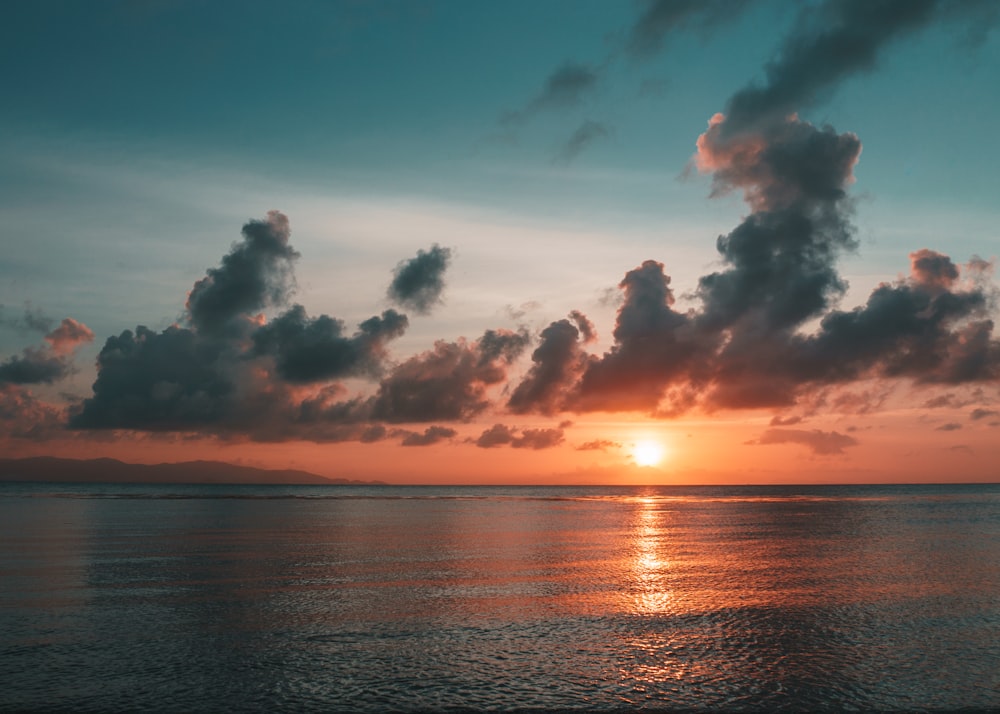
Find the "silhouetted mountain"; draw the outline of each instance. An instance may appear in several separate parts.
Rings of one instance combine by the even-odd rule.
[[[50,457],[35,457],[19,459],[0,459],[0,481],[24,481],[138,483],[296,484],[309,485],[380,484],[380,481],[363,481],[341,478],[329,478],[299,470],[273,470],[249,467],[222,462],[196,461],[148,465],[127,463],[108,458],[81,460]]]

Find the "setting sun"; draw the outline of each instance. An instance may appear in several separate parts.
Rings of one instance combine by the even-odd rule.
[[[657,465],[663,460],[665,453],[665,449],[662,443],[652,440],[643,440],[635,443],[632,452],[632,456],[635,462],[639,466],[653,466]]]

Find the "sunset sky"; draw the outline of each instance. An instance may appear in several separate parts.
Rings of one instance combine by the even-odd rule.
[[[850,0],[802,3],[770,1],[448,0],[307,2],[43,1],[10,5],[0,30],[0,222],[0,455],[108,456],[138,463],[206,459],[401,483],[706,483],[990,481],[1000,480],[1000,350],[995,263],[999,251],[1000,4],[989,0]]]

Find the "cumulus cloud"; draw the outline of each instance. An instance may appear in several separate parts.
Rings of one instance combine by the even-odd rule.
[[[183,430],[219,424],[235,410],[236,378],[231,368],[238,362],[230,345],[223,341],[204,338],[191,329],[173,326],[159,333],[139,325],[135,331],[129,330],[108,338],[97,358],[98,375],[93,385],[93,396],[85,400],[70,420],[71,427],[153,430]]]
[[[998,411],[993,409],[977,408],[970,413],[970,420],[976,421],[991,417],[996,417],[1000,416],[1000,411]]]
[[[856,136],[814,126],[795,117],[785,117],[754,132],[728,136],[720,130],[727,120],[717,115],[698,142],[698,165],[712,174],[715,193],[740,189],[752,211],[738,227],[716,241],[722,268],[700,278],[695,295],[701,305],[682,314],[674,310],[670,280],[661,264],[650,260],[627,274],[620,287],[625,295],[617,316],[613,347],[602,356],[589,359],[577,386],[562,388],[562,406],[578,410],[647,410],[673,414],[697,403],[708,408],[750,408],[794,405],[806,389],[870,378],[909,378],[918,382],[954,384],[995,380],[1000,374],[1000,350],[988,313],[990,289],[979,281],[960,282],[961,271],[948,256],[926,249],[912,253],[910,277],[876,287],[865,305],[845,312],[834,307],[847,286],[835,268],[839,255],[856,247],[848,189],[861,146]],[[802,327],[817,319],[819,328],[804,334]]]
[[[619,411],[654,408],[659,403],[665,384],[682,375],[694,376],[691,367],[695,356],[701,349],[698,338],[691,333],[689,315],[673,311],[674,297],[662,263],[649,260],[627,274],[620,284],[624,299],[618,311],[614,333],[615,345],[601,357],[589,359],[577,387],[565,393],[566,404],[582,410],[598,410]]]
[[[71,353],[81,346],[92,342],[95,334],[84,324],[72,318],[64,318],[57,327],[46,335],[44,339],[48,342],[53,352],[58,355],[66,355]]]
[[[807,447],[816,455],[836,455],[843,454],[845,448],[859,444],[857,440],[850,436],[834,432],[826,432],[819,430],[768,429],[756,440],[746,442],[753,445],[769,445],[789,443],[802,445]]]
[[[46,346],[25,348],[19,356],[12,356],[0,363],[0,384],[28,385],[33,384],[50,384],[68,375],[73,369],[71,358],[73,352],[81,346],[93,340],[93,332],[85,325],[71,318],[65,318],[56,328],[48,332],[44,337]],[[51,325],[51,320],[38,318],[36,313],[35,328]]]
[[[509,367],[530,343],[527,333],[504,330],[488,330],[478,340],[471,342],[461,339],[455,342],[437,341],[433,349],[405,360],[382,380],[372,402],[373,418],[392,422],[465,421],[485,410],[491,404],[487,394],[488,387],[506,382]]]
[[[954,431],[962,429],[962,425],[958,423],[951,422],[940,425],[934,429],[940,431]]]
[[[65,415],[62,409],[39,400],[29,390],[17,385],[0,381],[0,432],[9,438],[37,441],[43,441],[49,439],[65,430]]]
[[[562,443],[564,439],[564,431],[560,428],[526,429],[521,430],[501,424],[496,424],[481,433],[474,443],[481,448],[492,448],[500,446],[509,446],[513,448],[524,448],[538,450],[555,447]]]
[[[445,286],[444,274],[451,261],[451,250],[435,244],[428,251],[418,250],[417,257],[401,262],[395,269],[393,279],[388,289],[388,294],[391,299],[401,305],[422,314],[428,314],[433,307],[441,302],[441,296]]]
[[[422,432],[417,432],[406,430],[396,430],[392,433],[396,436],[402,436],[401,445],[406,447],[415,446],[430,446],[453,438],[457,435],[457,431],[449,427],[435,425],[428,427]]]
[[[353,376],[378,377],[384,370],[386,343],[404,332],[408,318],[392,309],[360,323],[353,335],[344,335],[344,322],[327,315],[309,317],[302,306],[296,304],[270,321],[253,313],[258,309],[283,305],[294,283],[293,262],[299,255],[289,243],[290,229],[287,217],[274,210],[263,220],[251,220],[242,227],[243,238],[190,292],[187,304],[189,326],[173,325],[159,333],[142,325],[107,339],[97,358],[98,373],[90,396],[73,409],[68,422],[72,428],[156,431],[190,431],[268,441],[296,437],[322,441],[384,438],[373,425],[365,424],[372,407],[364,398],[343,399],[342,388],[324,381]],[[64,321],[48,338],[54,351],[79,342],[90,333],[77,323]],[[317,390],[295,391],[314,383],[322,385]]]
[[[363,374],[379,374],[385,356],[385,342],[403,334],[408,324],[407,318],[393,310],[388,310],[361,323],[357,332],[350,337],[343,335],[344,323],[325,314],[315,318],[308,317],[303,306],[296,304],[289,310],[255,331],[252,336],[254,355],[274,355],[277,370],[281,377],[289,382],[304,383]]]
[[[541,343],[534,351],[531,357],[533,364],[530,370],[514,390],[508,401],[508,407],[515,413],[537,412],[551,414],[562,410],[565,391],[572,387],[586,366],[587,357],[579,343],[586,333],[593,339],[593,327],[584,315],[577,310],[571,315],[572,321],[564,319],[552,323],[540,333]]]
[[[30,348],[26,348],[20,356],[12,356],[0,364],[0,384],[46,384],[51,383],[65,376],[67,371],[67,365],[60,357],[53,355],[47,351]]]
[[[250,314],[268,307],[283,306],[293,287],[292,264],[299,255],[289,244],[290,228],[287,216],[278,211],[270,211],[265,219],[248,221],[242,228],[243,239],[233,245],[231,251],[224,256],[219,267],[208,269],[205,277],[197,281],[188,296],[187,313],[191,325],[201,333],[216,334],[228,329],[241,328]]]

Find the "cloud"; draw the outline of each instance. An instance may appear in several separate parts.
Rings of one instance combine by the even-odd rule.
[[[626,49],[633,58],[641,59],[650,57],[662,49],[669,35],[695,29],[705,33],[718,26],[736,19],[750,4],[749,0],[645,0],[643,12],[629,30]]]
[[[561,428],[535,429],[527,429],[521,430],[501,424],[496,424],[481,433],[474,443],[481,448],[492,448],[500,446],[509,446],[513,448],[524,448],[538,450],[555,447],[564,442],[564,432]]]
[[[802,421],[802,417],[798,416],[781,417],[776,415],[770,421],[770,425],[778,427],[789,426],[797,424]]]
[[[729,121],[725,130],[730,135],[747,130],[752,130],[820,102],[844,79],[859,72],[871,70],[876,66],[880,52],[892,41],[914,31],[934,20],[937,3],[933,0],[900,0],[885,2],[869,2],[865,0],[828,0],[817,7],[811,5],[803,9],[797,26],[786,39],[776,58],[765,66],[766,82],[762,85],[749,85],[731,97],[725,111]]]
[[[95,334],[84,324],[79,322],[72,318],[64,318],[59,325],[44,337],[55,354],[62,355],[70,354],[82,345],[92,342]]]
[[[376,377],[382,373],[386,342],[403,333],[408,318],[390,309],[361,323],[352,337],[343,335],[343,322],[326,315],[310,319],[301,305],[295,305],[269,322],[252,311],[284,302],[294,282],[292,263],[299,256],[289,243],[290,231],[288,218],[272,210],[264,220],[251,220],[243,226],[243,237],[206,277],[196,283],[187,301],[190,326],[173,325],[159,333],[142,326],[108,338],[98,356],[93,394],[71,410],[69,425],[77,429],[120,429],[158,432],[199,430],[204,433],[269,441],[295,436],[314,440],[373,439],[378,433],[364,424],[369,408],[364,399],[339,401],[342,390],[334,384],[303,392],[299,386],[350,376]],[[90,333],[77,323],[65,321],[48,338],[54,349],[77,343]]]
[[[607,124],[590,120],[584,120],[561,147],[555,157],[556,163],[568,164],[577,158],[579,154],[599,140],[609,137],[612,131],[611,127]]]
[[[586,366],[587,358],[580,345],[580,340],[585,332],[593,338],[593,327],[584,315],[578,311],[571,314],[572,321],[564,319],[552,323],[541,332],[539,345],[531,355],[533,366],[515,389],[508,400],[508,407],[515,413],[539,412],[545,414],[556,413],[562,409],[566,391],[572,387]]]
[[[992,417],[1000,416],[1000,411],[998,411],[993,409],[977,408],[970,413],[970,420],[976,421],[987,418]]]
[[[41,401],[24,388],[13,384],[0,381],[0,432],[9,438],[43,441],[65,432],[65,415],[62,409]]]
[[[286,312],[258,329],[252,335],[254,355],[274,355],[278,375],[289,382],[304,383],[365,374],[379,374],[385,355],[385,342],[403,334],[408,324],[407,318],[393,310],[388,310],[361,323],[357,332],[351,338],[343,335],[344,324],[340,321],[324,314],[314,319],[307,317],[304,306],[296,304]]]
[[[940,431],[954,431],[962,429],[962,424],[951,422],[953,423],[946,423],[935,428],[935,430]]]
[[[393,432],[394,435],[403,436],[401,443],[402,446],[411,447],[430,446],[453,438],[457,435],[457,431],[451,428],[434,425],[425,429],[422,433],[405,430],[397,430]]]
[[[33,384],[48,384],[66,376],[68,367],[62,358],[52,355],[49,351],[26,348],[20,356],[12,356],[0,364],[0,384],[16,384],[20,385]]]
[[[578,310],[572,310],[569,314],[570,319],[574,322],[584,343],[590,343],[597,340],[597,335],[596,330],[593,324],[585,314]]]
[[[768,445],[790,443],[804,445],[818,455],[836,455],[844,453],[844,448],[857,445],[857,440],[850,436],[834,432],[826,432],[818,430],[768,429],[757,440],[745,442],[754,445]]]
[[[679,376],[694,377],[693,358],[702,348],[697,337],[690,332],[690,317],[673,310],[674,296],[669,286],[670,278],[663,273],[663,263],[647,260],[640,267],[628,272],[619,286],[625,296],[618,311],[614,333],[615,345],[601,357],[589,359],[577,386],[564,392],[565,404],[579,410],[597,410],[620,411],[655,408],[666,385]]]
[[[236,408],[238,359],[228,342],[203,337],[193,330],[174,325],[159,333],[139,325],[135,331],[128,330],[108,338],[97,359],[98,374],[93,386],[93,393],[71,417],[69,426],[76,428],[134,429],[159,431],[184,430],[220,424],[232,416]]]
[[[82,345],[93,340],[93,332],[85,325],[71,318],[65,318],[60,325],[46,334],[44,338],[47,344],[41,347],[26,347],[20,356],[12,356],[0,363],[0,385],[7,384],[25,385],[32,384],[50,384],[67,376],[73,369],[71,358],[73,352]],[[36,316],[33,329],[51,325],[51,320],[46,318],[42,320]]]
[[[700,278],[693,297],[700,303],[683,313],[675,311],[669,277],[661,264],[650,260],[625,275],[611,349],[598,357],[589,356],[575,385],[564,379],[544,400],[544,412],[645,410],[660,416],[676,415],[693,407],[733,409],[792,406],[811,389],[869,379],[909,379],[922,384],[966,384],[1000,379],[1000,348],[988,314],[995,292],[976,262],[965,268],[971,279],[962,282],[963,270],[944,254],[926,248],[912,252],[910,277],[877,286],[864,305],[847,311],[835,309],[847,286],[836,268],[839,256],[856,248],[852,202],[847,192],[862,147],[858,138],[787,115],[739,132],[725,132],[727,117],[716,115],[698,141],[697,166],[713,176],[713,196],[741,190],[751,212],[733,231],[717,240],[721,268]],[[886,393],[872,393],[861,403],[837,407],[859,413],[879,407]]]
[[[621,443],[609,440],[599,439],[582,443],[574,448],[578,451],[593,451],[597,450],[602,451],[606,451],[610,449],[619,449],[622,447]]]
[[[565,62],[550,73],[539,92],[520,109],[506,114],[503,123],[510,124],[521,122],[542,111],[563,110],[575,107],[582,103],[585,96],[596,89],[600,77],[597,69],[587,64],[572,62]]]
[[[23,316],[10,318],[3,315],[4,306],[0,304],[0,326],[12,328],[24,332],[48,333],[52,328],[53,319],[45,315],[37,308],[33,309],[30,304],[26,304],[24,309]]]
[[[241,332],[250,314],[264,308],[284,305],[293,287],[292,264],[300,255],[289,245],[290,228],[287,216],[278,211],[269,211],[265,220],[250,220],[242,228],[243,239],[233,245],[231,251],[224,256],[219,267],[207,269],[205,277],[197,281],[188,296],[187,314],[192,327],[204,334],[218,334],[224,331],[236,329]]]
[[[952,394],[945,394],[943,395],[939,395],[924,402],[923,407],[926,408],[937,408],[957,406],[955,396]]]
[[[451,250],[435,244],[428,251],[418,250],[417,256],[409,260],[403,261],[396,267],[393,279],[388,289],[388,296],[397,303],[422,314],[428,314],[433,307],[441,302],[441,295],[445,286],[444,281],[444,274],[451,260]]]
[[[504,330],[487,330],[479,340],[472,342],[461,339],[455,342],[437,341],[433,349],[405,360],[381,382],[372,402],[373,418],[393,422],[465,421],[485,410],[490,404],[487,394],[488,387],[505,382],[508,369],[530,342],[527,333]]]

